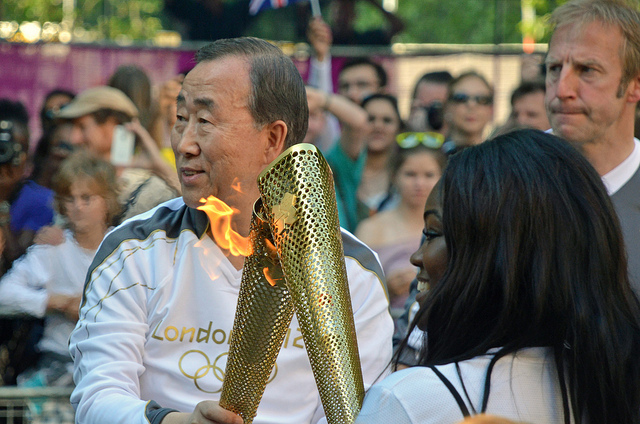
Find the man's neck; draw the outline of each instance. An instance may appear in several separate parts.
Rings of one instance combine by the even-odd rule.
[[[618,166],[631,155],[634,149],[634,139],[632,134],[620,140],[609,140],[600,142],[586,143],[580,147],[582,152],[596,170],[600,176],[605,175]]]

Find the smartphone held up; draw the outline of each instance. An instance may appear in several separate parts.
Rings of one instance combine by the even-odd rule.
[[[135,146],[135,134],[121,125],[117,125],[114,129],[111,147],[111,163],[116,166],[127,166],[131,164],[133,158]]]

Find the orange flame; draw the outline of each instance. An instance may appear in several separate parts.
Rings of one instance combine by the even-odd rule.
[[[210,225],[213,236],[216,242],[220,248],[228,250],[234,256],[249,256],[252,251],[250,242],[248,237],[243,237],[231,228],[231,218],[233,214],[239,212],[230,207],[221,200],[211,195],[206,199],[199,200],[204,204],[196,208],[205,212],[210,220]]]
[[[243,194],[241,187],[241,183],[237,177],[235,177],[231,185],[231,188],[241,194]]]
[[[268,239],[265,239],[265,244],[267,251],[268,255],[274,258],[278,257],[277,256],[277,250],[273,243]]]
[[[263,269],[263,273],[268,283],[272,286],[276,286],[278,279],[273,278],[270,274],[269,269],[270,268],[266,267],[264,268]]]

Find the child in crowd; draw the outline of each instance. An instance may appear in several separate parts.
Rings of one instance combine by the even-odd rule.
[[[427,141],[427,139],[419,137],[425,133],[415,133],[407,137],[400,138],[400,148],[392,160],[391,171],[393,186],[398,201],[392,209],[380,212],[361,222],[356,231],[355,235],[377,252],[385,273],[392,316],[397,317],[403,312],[405,302],[409,294],[409,287],[415,276],[415,267],[410,264],[409,259],[412,253],[419,247],[423,225],[423,207],[430,193],[441,175],[445,159],[443,154],[436,148],[431,148],[417,140]],[[413,143],[409,137],[413,137]]]
[[[69,224],[64,233],[64,243],[57,245],[33,245],[26,254],[16,261],[10,271],[0,279],[0,306],[4,313],[24,314],[39,318],[46,317],[44,333],[37,346],[41,354],[35,369],[28,370],[18,377],[18,384],[25,386],[72,386],[72,362],[67,349],[69,335],[75,326],[86,274],[96,250],[120,209],[117,199],[117,187],[115,171],[112,165],[84,151],[79,151],[64,161],[53,181],[56,207]]]

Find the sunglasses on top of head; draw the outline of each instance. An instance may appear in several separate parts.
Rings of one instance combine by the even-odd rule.
[[[403,149],[416,147],[417,145],[421,144],[429,148],[438,149],[444,144],[444,137],[442,134],[434,132],[407,132],[396,135],[396,143]]]

